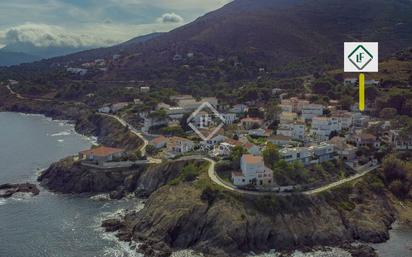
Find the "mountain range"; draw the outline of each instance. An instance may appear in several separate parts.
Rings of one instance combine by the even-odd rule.
[[[221,60],[239,63],[245,67],[263,67],[273,70],[295,70],[302,73],[312,72],[314,68],[322,69],[341,66],[343,60],[342,55],[344,42],[359,41],[376,41],[380,43],[380,55],[384,57],[405,48],[412,46],[412,1],[408,0],[268,0],[236,0],[221,8],[171,32],[152,35],[140,40],[133,40],[113,47],[91,50],[42,61],[40,66],[59,66],[84,62],[96,58],[108,58],[114,54],[121,53],[121,59],[103,75],[99,75],[99,79],[150,79],[153,72],[161,73],[175,68],[180,64],[175,57],[194,53],[196,64],[206,67],[215,66]]]

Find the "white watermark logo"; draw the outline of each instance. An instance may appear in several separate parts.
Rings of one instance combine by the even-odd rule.
[[[206,141],[211,139],[224,125],[226,121],[224,117],[217,111],[213,105],[208,102],[204,102],[191,114],[187,120],[188,126],[193,129],[193,130],[202,140]]]

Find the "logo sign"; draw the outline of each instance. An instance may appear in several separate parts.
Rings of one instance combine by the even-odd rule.
[[[187,124],[195,131],[202,140],[206,141],[212,138],[224,125],[226,121],[222,115],[208,102],[204,102],[193,112],[187,120]]]
[[[378,43],[374,42],[344,42],[344,72],[378,72]]]

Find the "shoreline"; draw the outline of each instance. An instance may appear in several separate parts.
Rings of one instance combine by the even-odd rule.
[[[30,115],[36,116],[40,116],[45,117],[51,120],[51,121],[60,122],[66,122],[72,124],[74,129],[74,132],[81,136],[88,138],[90,138],[90,136],[86,136],[85,134],[79,133],[76,129],[76,121],[64,120],[59,119],[55,119],[51,116],[47,116],[46,114],[40,113],[25,113],[21,112],[5,111],[6,112],[14,113],[18,113],[22,115],[32,116]],[[391,227],[390,231],[392,229]],[[50,191],[49,189],[48,191]]]

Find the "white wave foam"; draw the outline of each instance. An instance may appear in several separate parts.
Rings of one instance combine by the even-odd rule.
[[[53,137],[62,136],[66,136],[71,135],[71,132],[69,131],[64,131],[56,133],[49,135]]]
[[[92,196],[89,198],[96,201],[106,201],[110,200],[110,198],[109,194],[100,194]]]
[[[342,249],[338,248],[328,248],[328,249],[320,251],[316,251],[303,253],[304,252],[299,251],[295,251],[291,256],[292,257],[351,257],[350,253]],[[276,253],[273,249],[271,252],[258,255],[253,254],[248,256],[249,257],[277,257],[281,256],[280,253]]]
[[[203,257],[204,255],[200,253],[196,253],[192,250],[182,250],[180,251],[179,251],[172,253],[171,257]]]
[[[7,200],[3,199],[0,199],[0,206],[7,204]]]
[[[116,238],[115,233],[103,233],[102,232],[101,237],[105,240],[115,243],[115,246],[111,247],[105,247],[103,256],[112,257],[144,257],[144,255],[137,252],[136,249],[138,248],[139,244],[132,242],[128,243],[128,242],[119,241],[117,237]]]
[[[64,139],[58,139],[57,141],[61,143],[64,142]]]

